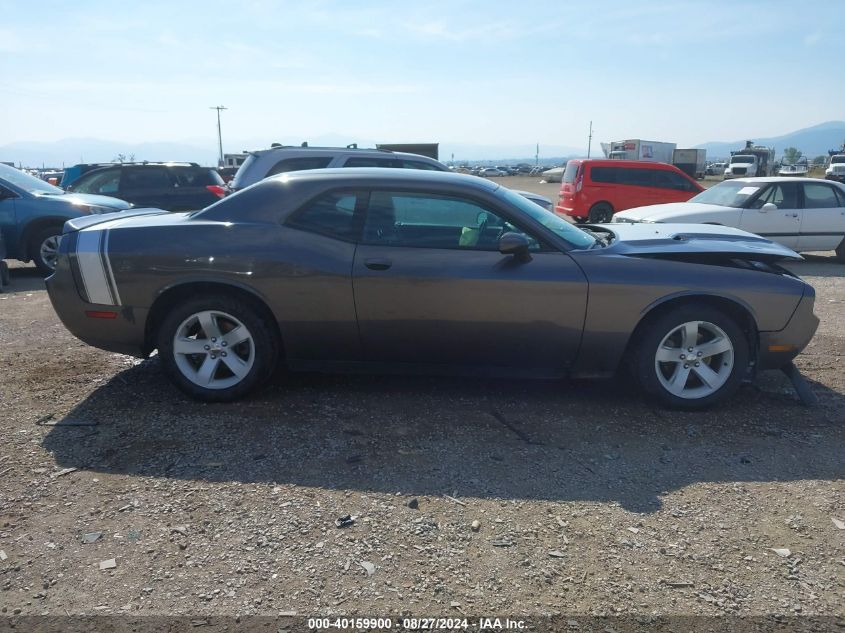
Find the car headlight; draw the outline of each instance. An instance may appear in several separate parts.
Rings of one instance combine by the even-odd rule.
[[[85,207],[86,211],[91,214],[101,214],[110,213],[118,211],[118,210],[111,207],[102,206],[94,205],[89,205]]]

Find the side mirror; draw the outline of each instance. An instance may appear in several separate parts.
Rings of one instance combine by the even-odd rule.
[[[759,210],[761,213],[765,213],[778,210],[778,207],[774,204],[770,202],[769,203],[765,203]]]
[[[504,255],[512,255],[517,259],[528,262],[531,258],[529,252],[530,243],[527,237],[523,234],[512,232],[506,232],[499,238],[499,252]]]

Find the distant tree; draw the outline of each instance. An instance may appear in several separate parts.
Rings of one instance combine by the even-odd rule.
[[[801,151],[793,147],[789,147],[783,150],[783,159],[785,163],[790,164],[797,162],[802,155]]]
[[[823,165],[826,163],[827,157],[823,155],[820,155],[812,159],[812,164],[817,166],[819,165]]]
[[[121,163],[130,162],[130,163],[135,161],[135,157],[134,153],[128,155],[120,153],[115,157],[113,158],[112,162],[116,162]]]

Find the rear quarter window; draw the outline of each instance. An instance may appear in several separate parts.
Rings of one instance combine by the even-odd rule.
[[[222,179],[216,171],[209,169],[200,169],[185,167],[175,167],[170,169],[177,183],[181,187],[204,187],[224,184]]]
[[[569,161],[566,166],[562,179],[562,182],[568,184],[574,183],[575,181],[580,164],[572,161]]]
[[[327,167],[332,160],[332,156],[324,156],[320,157],[312,156],[307,157],[291,158],[283,159],[274,164],[267,173],[266,177],[293,171],[321,169]]]
[[[397,160],[390,158],[366,157],[353,157],[346,160],[342,167],[382,167],[389,168],[400,167],[401,165]]]
[[[345,241],[355,241],[358,235],[357,224],[355,220],[355,211],[357,200],[357,193],[350,191],[339,191],[326,193],[307,203],[292,215],[285,224],[293,228]]]

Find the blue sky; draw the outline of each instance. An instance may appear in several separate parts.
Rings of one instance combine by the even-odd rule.
[[[718,1],[674,2],[460,1],[217,1],[68,2],[0,0],[0,143],[83,137],[128,141],[191,141],[216,146],[215,114],[207,107],[223,103],[224,150],[236,152],[245,141],[292,142],[336,133],[353,140],[449,142],[453,143],[585,146],[588,122],[593,119],[597,141],[638,137],[690,145],[707,141],[773,136],[828,120],[844,118],[845,88],[841,40],[845,29],[845,2]]]

